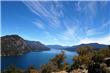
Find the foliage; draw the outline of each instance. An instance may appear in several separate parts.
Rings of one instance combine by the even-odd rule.
[[[101,66],[101,69],[104,73],[106,70],[106,64],[101,62],[105,59],[103,58],[110,57],[110,46],[107,48],[105,48],[97,50],[92,50],[94,49],[90,46],[80,46],[77,50],[77,51],[79,55],[75,56],[74,55],[73,61],[75,62],[71,65],[68,65],[66,61],[65,60],[66,56],[65,58],[65,54],[63,50],[60,54],[58,54],[48,62],[48,63],[41,66],[40,73],[49,73],[56,72],[60,71],[65,70],[69,72],[71,72],[71,70],[77,69],[82,67],[80,66],[83,66],[85,70],[89,65],[93,65],[98,64]],[[13,65],[10,66],[1,73],[25,73],[23,72],[28,73],[39,73],[38,70],[36,70],[34,66],[31,66],[26,70],[25,71],[16,67]]]
[[[96,51],[95,50],[94,55],[92,60],[96,62],[101,62],[105,59],[103,58],[110,57],[110,49],[108,48],[104,48],[102,49],[98,50],[100,51]]]
[[[23,73],[23,70],[15,67],[14,65],[11,65],[1,73]]]
[[[97,50],[92,50],[94,49],[90,46],[82,46],[78,48],[77,51],[79,55],[74,57],[73,59],[74,61],[73,67],[74,65],[73,69],[74,68],[78,67],[78,65],[82,66],[80,65],[86,65],[87,66],[94,63],[102,63],[104,59],[104,58],[109,57],[110,57],[110,48],[106,48],[100,49],[96,51]]]
[[[33,66],[30,66],[27,71],[26,73],[38,73],[37,69]]]
[[[80,46],[77,50],[77,51],[79,55],[74,57],[73,59],[74,63],[78,63],[74,65],[80,64],[79,65],[85,64],[86,65],[87,65],[91,63],[93,61],[91,61],[93,54],[93,50],[91,46]]]
[[[88,55],[82,55],[84,56],[79,55],[81,56],[75,56],[74,59],[75,63],[78,63],[79,65],[86,64],[87,65],[91,63],[92,62],[91,59],[92,57]]]
[[[49,73],[58,71],[62,70],[66,70],[68,66],[68,65],[65,60],[65,55],[63,51],[61,51],[63,52],[57,55],[52,59],[51,59],[49,63],[42,66],[41,71],[41,73]]]
[[[80,46],[77,50],[77,53],[80,55],[88,55],[88,54],[93,52],[93,47],[85,45],[84,46]]]
[[[44,73],[52,73],[53,69],[51,65],[49,64],[44,64],[43,66],[42,64],[41,71],[39,72]]]

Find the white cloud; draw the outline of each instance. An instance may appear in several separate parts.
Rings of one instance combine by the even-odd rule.
[[[85,22],[83,23],[80,22],[82,21],[77,21],[77,19],[73,17],[69,16],[66,17],[63,10],[63,4],[60,4],[62,3],[55,1],[56,2],[49,1],[51,2],[35,1],[24,1],[24,3],[30,10],[31,11],[35,14],[40,17],[40,19],[44,20],[46,24],[46,26],[47,26],[49,27],[45,27],[44,23],[40,21],[41,22],[37,21],[33,22],[38,28],[43,29],[47,29],[49,30],[45,30],[45,31],[47,38],[51,39],[55,41],[57,41],[57,43],[69,45],[72,45],[73,42],[73,45],[75,41],[80,39],[81,38],[82,38],[82,36],[90,36],[98,34],[100,31],[99,29],[97,32],[97,28],[85,29],[83,28],[88,27],[92,24],[92,21],[96,13],[96,2],[87,2],[85,3],[87,4],[83,4],[86,2],[81,2],[79,1],[77,4],[77,10],[80,12],[84,13],[84,16],[87,16],[87,20],[85,17]],[[97,38],[89,38],[81,39],[79,42],[80,43],[93,43],[95,42],[104,44],[102,43],[106,43],[105,44],[109,43],[108,39],[107,38],[109,37],[105,36],[107,37]],[[109,22],[103,24],[102,27],[108,26],[110,24],[110,20]],[[86,22],[86,21],[90,23],[91,24],[86,25],[85,26]],[[84,24],[84,26],[82,25],[80,24]],[[65,17],[63,20],[64,15]],[[62,18],[62,20],[59,19]],[[63,29],[63,30],[61,29],[62,27]],[[55,33],[54,35],[52,34]],[[80,35],[81,33],[81,36]]]
[[[45,29],[44,24],[40,21],[34,21],[33,23],[39,28],[44,30]]]
[[[23,3],[33,12],[37,15],[42,16],[48,17],[49,13],[47,9],[42,5],[42,2],[38,1],[24,1]]]
[[[103,23],[101,27],[102,29],[106,27],[110,27],[110,20],[106,21],[104,24]]]
[[[76,33],[74,32],[76,32],[76,28],[78,27],[74,26],[68,26],[67,24],[66,29],[66,30],[63,34],[63,35],[69,37],[67,38],[71,38],[74,37]]]
[[[103,31],[102,33],[102,30],[97,30],[97,28],[93,28],[85,30],[86,36],[87,37],[93,36],[97,35],[102,34],[105,32]],[[99,29],[100,29],[100,28],[99,27]]]
[[[57,2],[49,2],[43,1],[45,2],[41,1],[24,1],[23,3],[34,13],[38,16],[45,20],[46,21],[47,21],[50,28],[56,28],[60,26],[60,21],[59,17],[63,15],[62,9],[61,8],[63,5],[56,1]]]
[[[108,35],[103,37],[97,38],[85,38],[80,40],[78,44],[82,44],[93,43],[105,44],[110,45],[110,35]]]
[[[89,26],[86,26],[85,31],[87,37],[90,36],[92,36],[102,34],[106,31],[105,30],[107,31],[105,28],[108,27],[106,28],[110,27],[110,20],[107,21],[101,24],[100,25],[98,28],[92,28],[90,27],[89,29]],[[110,33],[110,28],[108,31],[108,34]]]
[[[75,4],[76,6],[77,11],[82,12],[82,10],[84,14],[89,14],[90,16],[94,16],[96,12],[96,6],[97,2],[93,1],[87,2],[81,1],[79,1]]]
[[[23,3],[27,6],[28,6],[29,9],[37,15],[43,19],[47,19],[46,20],[48,23],[48,28],[44,27],[43,23],[41,22],[34,22],[34,24],[38,27],[42,29],[49,29],[45,31],[45,33],[47,37],[47,38],[51,39],[55,41],[57,41],[57,43],[64,44],[68,44],[68,43],[70,44],[71,42],[75,42],[73,41],[76,33],[75,34],[77,26],[74,25],[74,21],[70,18],[68,20],[72,23],[68,23],[68,22],[63,20],[61,23],[60,17],[63,17],[64,16],[63,9],[63,5],[60,3],[56,1],[54,2],[48,2],[46,3],[47,2],[41,2],[37,1],[33,2],[35,1],[28,1]],[[65,30],[61,31],[58,32],[58,30],[62,28],[63,27],[65,27]],[[50,32],[56,32],[54,35],[53,37],[53,33]],[[49,3],[49,6],[50,7],[46,7],[48,6],[48,4],[46,4]],[[63,25],[65,26],[61,26],[61,24]],[[66,24],[63,24],[64,23]]]
[[[60,42],[64,45],[68,45],[72,46],[74,43],[79,37],[77,37],[77,31],[78,27],[73,25],[69,26],[71,25],[65,25],[66,30],[65,31],[61,33],[56,35],[56,39],[60,40],[58,41]]]
[[[87,31],[86,29],[86,34],[87,36],[91,36],[96,34],[96,30],[94,29],[88,29]]]
[[[81,5],[81,1],[79,1],[74,5],[77,7],[77,11],[80,11],[82,9]]]

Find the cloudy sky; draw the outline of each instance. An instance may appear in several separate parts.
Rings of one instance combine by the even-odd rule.
[[[25,39],[37,41],[43,42],[41,43],[46,44],[51,44],[66,45],[64,46],[71,45],[76,45],[84,43],[95,43],[106,44],[110,44],[110,2],[98,2],[94,1],[90,2],[78,1],[63,1],[65,2],[59,1],[25,1],[7,2],[9,1],[5,2],[2,1],[2,8],[1,13],[2,19],[2,36],[7,35],[13,34],[17,34],[24,38]]]

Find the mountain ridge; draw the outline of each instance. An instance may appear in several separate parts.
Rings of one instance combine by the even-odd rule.
[[[18,55],[22,55],[24,53],[31,51],[43,51],[50,50],[50,48],[49,48],[43,44],[38,41],[31,41],[25,40],[21,37],[18,35],[17,35],[13,34],[15,35],[10,35],[2,36],[1,39],[1,55],[4,56],[8,56],[12,55],[13,56]]]
[[[55,49],[63,50],[72,51],[76,51],[77,48],[81,46],[91,46],[96,50],[107,47],[108,45],[96,43],[90,43],[86,44],[83,44],[70,46],[65,46],[57,45],[47,45],[50,49],[51,47]],[[55,47],[57,46],[58,48]]]
[[[77,48],[81,46],[87,46],[85,45],[90,46],[94,47],[95,50],[99,50],[98,49],[107,47],[108,45],[101,44],[95,43],[82,44],[78,45],[68,46],[54,45],[45,45],[38,41],[34,41],[26,40],[19,36],[20,35],[13,34],[15,35],[6,35],[1,37],[1,55],[5,55],[3,56],[7,55],[5,56],[12,55],[20,55],[27,52],[34,51],[47,51],[51,49],[63,50],[72,51],[76,51]]]

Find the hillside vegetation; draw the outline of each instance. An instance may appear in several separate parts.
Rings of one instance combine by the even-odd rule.
[[[99,50],[93,50],[91,46],[82,46],[77,49],[78,56],[73,57],[73,64],[71,65],[66,62],[65,52],[63,51],[59,54],[57,55],[53,58],[46,64],[42,65],[42,67],[38,70],[33,66],[31,66],[27,69],[25,70],[17,68],[14,66],[13,65],[2,71],[2,73],[110,73],[110,46],[106,48],[103,48]]]

